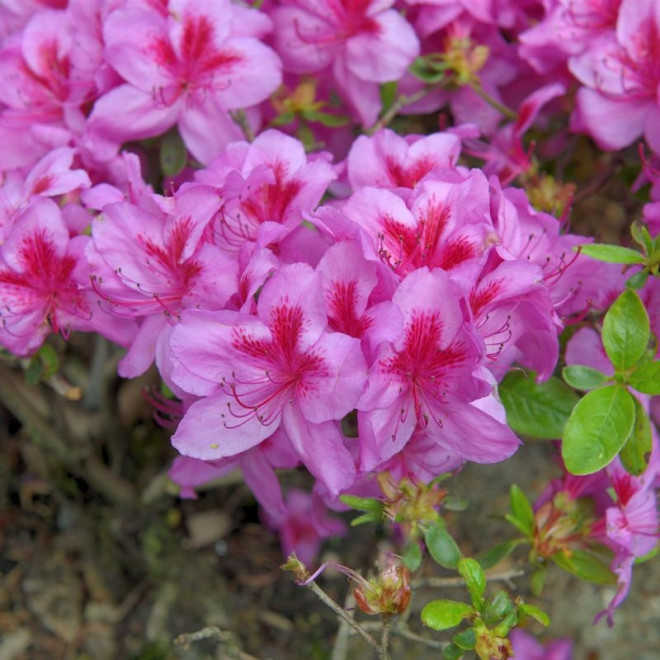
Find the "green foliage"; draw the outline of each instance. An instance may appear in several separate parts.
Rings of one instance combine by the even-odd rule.
[[[404,551],[402,558],[403,564],[411,571],[416,571],[421,564],[422,558],[421,550],[419,544],[414,540],[409,542]]]
[[[652,446],[652,437],[650,421],[648,415],[638,399],[633,398],[635,406],[635,421],[631,435],[620,452],[620,458],[625,469],[631,474],[637,476],[643,473],[647,467],[651,452]]]
[[[443,520],[438,520],[425,530],[424,537],[427,548],[433,560],[444,568],[453,569],[457,568],[461,555],[460,549],[455,541],[447,531]]]
[[[584,550],[573,550],[570,554],[564,553],[558,553],[553,555],[552,559],[558,566],[579,578],[587,581],[605,585],[614,584],[616,580],[608,565],[599,556],[592,552]]]
[[[526,541],[523,539],[515,539],[501,543],[495,546],[482,555],[478,560],[481,566],[486,570],[498,564],[510,554],[515,547]]]
[[[631,290],[626,290],[617,299],[610,308],[605,316],[603,323],[602,338],[605,350],[612,363],[617,371],[625,371],[635,366],[645,353],[650,339],[650,329],[649,318],[643,303],[637,294]]]
[[[465,603],[459,601],[439,599],[431,602],[424,606],[421,613],[421,619],[423,624],[428,627],[438,631],[445,630],[458,626],[464,619],[473,615],[474,611],[473,607]]]
[[[644,257],[639,251],[620,246],[601,244],[584,244],[579,246],[579,250],[581,253],[603,262],[625,264],[640,264],[644,262]]]
[[[586,391],[594,389],[603,385],[610,381],[611,378],[599,371],[591,367],[579,365],[570,365],[563,368],[562,373],[562,377],[567,384],[576,389]]]
[[[628,382],[634,389],[642,393],[652,395],[660,395],[660,360],[639,365],[630,375]]]
[[[515,432],[524,436],[541,439],[556,439],[561,437],[567,420],[579,399],[575,392],[566,386],[560,379],[553,377],[542,383],[536,383],[533,373],[527,375],[521,372],[515,371],[507,374],[499,386],[499,394],[506,411],[508,423]]]
[[[350,495],[341,495],[340,500],[349,507],[356,510],[365,512],[363,515],[359,516],[351,521],[351,527],[370,522],[380,522],[383,518],[383,504],[380,500],[373,498],[362,498]]]
[[[660,277],[660,236],[653,239],[645,226],[638,223],[633,223],[631,231],[634,240],[641,247],[641,252],[621,246],[592,244],[576,246],[575,250],[598,260],[613,263],[617,263],[632,266],[642,266],[642,269],[634,273],[625,285],[631,290],[639,289],[645,284],[649,276]]]
[[[627,441],[633,430],[635,419],[635,403],[632,396],[625,387],[618,385],[609,385],[594,390],[586,394],[575,407],[565,427],[562,445],[562,455],[567,471],[577,475],[584,475],[593,473],[608,465]]]
[[[524,494],[516,484],[512,484],[510,491],[510,501],[511,513],[505,516],[506,520],[516,527],[522,533],[528,537],[532,536],[534,529],[535,522],[533,510],[531,504]]]
[[[59,361],[59,357],[55,349],[50,344],[44,343],[32,357],[28,366],[25,372],[25,380],[28,385],[35,385],[43,380],[47,380],[57,373],[60,365]]]

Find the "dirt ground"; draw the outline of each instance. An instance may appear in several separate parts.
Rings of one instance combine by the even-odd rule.
[[[339,627],[335,617],[309,590],[294,584],[291,574],[279,570],[283,559],[276,537],[259,524],[258,508],[247,489],[231,476],[224,483],[201,494],[198,500],[180,501],[164,472],[173,455],[166,433],[155,424],[138,390],[150,382],[114,384],[107,400],[68,402],[50,386],[27,387],[19,369],[2,365],[5,407],[0,409],[0,660],[170,660],[232,658],[336,660],[373,657],[363,641]],[[637,567],[630,596],[616,616],[616,626],[591,625],[592,618],[612,596],[611,590],[583,583],[556,570],[551,571],[542,603],[552,616],[551,636],[576,639],[575,660],[654,660],[660,657],[660,561]],[[553,473],[550,446],[530,443],[503,466],[469,466],[451,484],[452,493],[469,498],[468,510],[448,516],[448,524],[467,554],[475,554],[512,531],[494,515],[505,510],[509,485],[514,480],[533,498]],[[418,614],[425,600],[442,597],[465,599],[463,590],[450,586],[440,589],[417,588],[406,625],[409,636],[417,634],[431,640],[432,646],[393,634],[392,658],[438,658],[440,635],[421,628]],[[387,536],[368,524],[324,546],[324,556],[363,571],[369,570]],[[351,590],[345,577],[327,570],[318,583],[341,603]],[[528,576],[508,580],[515,593],[528,594]],[[522,557],[515,555],[511,563],[496,570],[508,574],[523,566]],[[59,455],[58,437],[69,453]],[[92,444],[85,453],[81,443]]]

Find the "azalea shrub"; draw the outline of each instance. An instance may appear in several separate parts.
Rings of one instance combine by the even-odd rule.
[[[29,0],[0,6],[0,311],[3,357],[30,370],[54,351],[49,336],[91,331],[124,349],[117,374],[133,379],[155,368],[163,385],[150,398],[158,421],[173,429],[172,444],[179,454],[168,472],[184,497],[195,497],[195,489],[238,468],[262,509],[264,524],[277,532],[299,582],[318,589],[312,572],[323,540],[348,533],[346,510],[361,511],[360,523],[387,525],[399,550],[370,582],[348,568],[361,610],[389,619],[408,607],[409,579],[427,558],[462,577],[472,603],[437,599],[424,608],[421,622],[438,631],[467,626],[445,638],[444,658],[571,657],[570,641],[538,643],[520,629],[529,618],[549,624],[541,608],[486,587],[486,572],[512,553],[527,565],[533,592],[540,597],[547,570],[562,570],[617,589],[609,606],[593,616],[611,621],[629,589],[635,563],[658,550],[660,334],[660,3],[656,0],[265,0],[261,2],[170,0]],[[534,440],[554,442],[560,473],[536,496],[510,484],[510,539],[492,539],[490,552],[475,559],[464,555],[441,514],[452,508],[451,487],[466,463],[500,463]],[[627,194],[618,234],[607,245],[593,240],[603,232],[580,217],[581,202],[605,185],[616,185]],[[289,487],[287,472],[308,472],[310,490]],[[380,656],[387,657],[386,643],[372,639]]]

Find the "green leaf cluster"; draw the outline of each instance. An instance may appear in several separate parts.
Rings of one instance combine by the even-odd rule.
[[[651,449],[651,430],[648,415],[630,389],[646,394],[660,394],[660,361],[654,361],[655,346],[649,349],[651,337],[649,317],[642,301],[634,290],[628,288],[614,302],[603,320],[602,339],[605,351],[614,368],[614,376],[609,376],[587,366],[573,365],[564,368],[562,374],[566,382],[573,387],[587,392],[574,407],[566,423],[562,437],[562,456],[567,469],[573,474],[584,475],[596,472],[610,463],[618,453],[628,473],[639,476],[646,468]]]
[[[620,264],[641,266],[643,267],[628,279],[627,286],[632,289],[639,289],[645,284],[649,276],[660,277],[660,236],[653,239],[645,226],[635,222],[632,227],[632,237],[639,246],[641,251],[617,245],[591,244],[576,246],[575,250],[601,261]]]

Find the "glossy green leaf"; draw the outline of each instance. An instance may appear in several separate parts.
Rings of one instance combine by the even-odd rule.
[[[431,556],[435,562],[445,568],[452,569],[456,568],[461,557],[460,549],[454,540],[445,529],[444,523],[436,522],[428,528],[425,533],[425,542]]]
[[[567,384],[576,389],[588,391],[594,389],[603,385],[612,378],[591,367],[579,365],[570,365],[563,368],[562,373],[562,377]]]
[[[612,305],[605,316],[603,323],[602,338],[605,350],[615,368],[622,371],[629,369],[635,365],[645,353],[650,337],[650,329],[649,318],[643,303],[637,294],[632,290],[628,289],[622,293]]]
[[[518,612],[534,619],[546,627],[550,625],[550,620],[548,614],[538,607],[534,605],[525,603],[518,604]]]
[[[578,402],[565,427],[562,442],[562,455],[567,471],[577,475],[591,474],[608,465],[623,446],[632,432],[635,419],[635,406],[633,398],[626,388],[616,385],[610,385],[589,392]]]
[[[471,627],[458,633],[452,638],[452,642],[461,649],[466,650],[471,650],[475,648],[476,644],[476,634],[474,629],[475,628]]]
[[[629,248],[614,245],[598,244],[583,244],[578,247],[579,251],[584,254],[598,260],[610,263],[631,264],[644,263],[644,256],[637,251]]]
[[[632,433],[620,453],[621,462],[628,473],[637,476],[643,473],[647,467],[651,452],[652,446],[652,437],[650,421],[647,413],[637,398],[634,398],[635,408],[635,422]]]
[[[583,580],[600,584],[614,584],[616,580],[608,565],[597,556],[587,551],[575,550],[568,555],[561,552],[553,555],[552,559],[558,566]]]
[[[507,374],[498,387],[500,397],[506,409],[507,422],[515,432],[528,437],[543,439],[556,439],[561,438],[565,423],[579,399],[578,395],[557,378],[553,377],[543,383],[536,383],[532,374],[526,375],[518,370]]]
[[[653,395],[660,395],[660,360],[643,364],[637,367],[630,376],[629,381],[630,386],[641,393]]]
[[[526,541],[523,539],[516,539],[502,543],[495,546],[483,554],[478,560],[481,566],[486,570],[496,565],[508,556],[516,546]]]
[[[464,651],[457,645],[452,643],[444,649],[442,653],[442,657],[446,660],[459,660],[464,656]]]
[[[460,624],[463,619],[471,615],[474,611],[472,607],[466,603],[452,600],[434,600],[423,607],[421,614],[421,620],[424,625],[435,630],[444,630],[452,628]]]
[[[531,536],[533,533],[535,522],[532,506],[527,498],[520,488],[516,484],[512,484],[510,491],[510,505],[513,517],[519,524],[518,529],[527,536]]]
[[[402,556],[402,563],[411,571],[416,571],[419,567],[421,565],[422,557],[421,549],[419,545],[416,541],[410,541],[406,547]]]
[[[486,585],[486,578],[484,570],[476,560],[468,557],[463,557],[459,562],[457,568],[459,573],[463,578],[469,591],[476,601],[480,602],[485,591]]]

